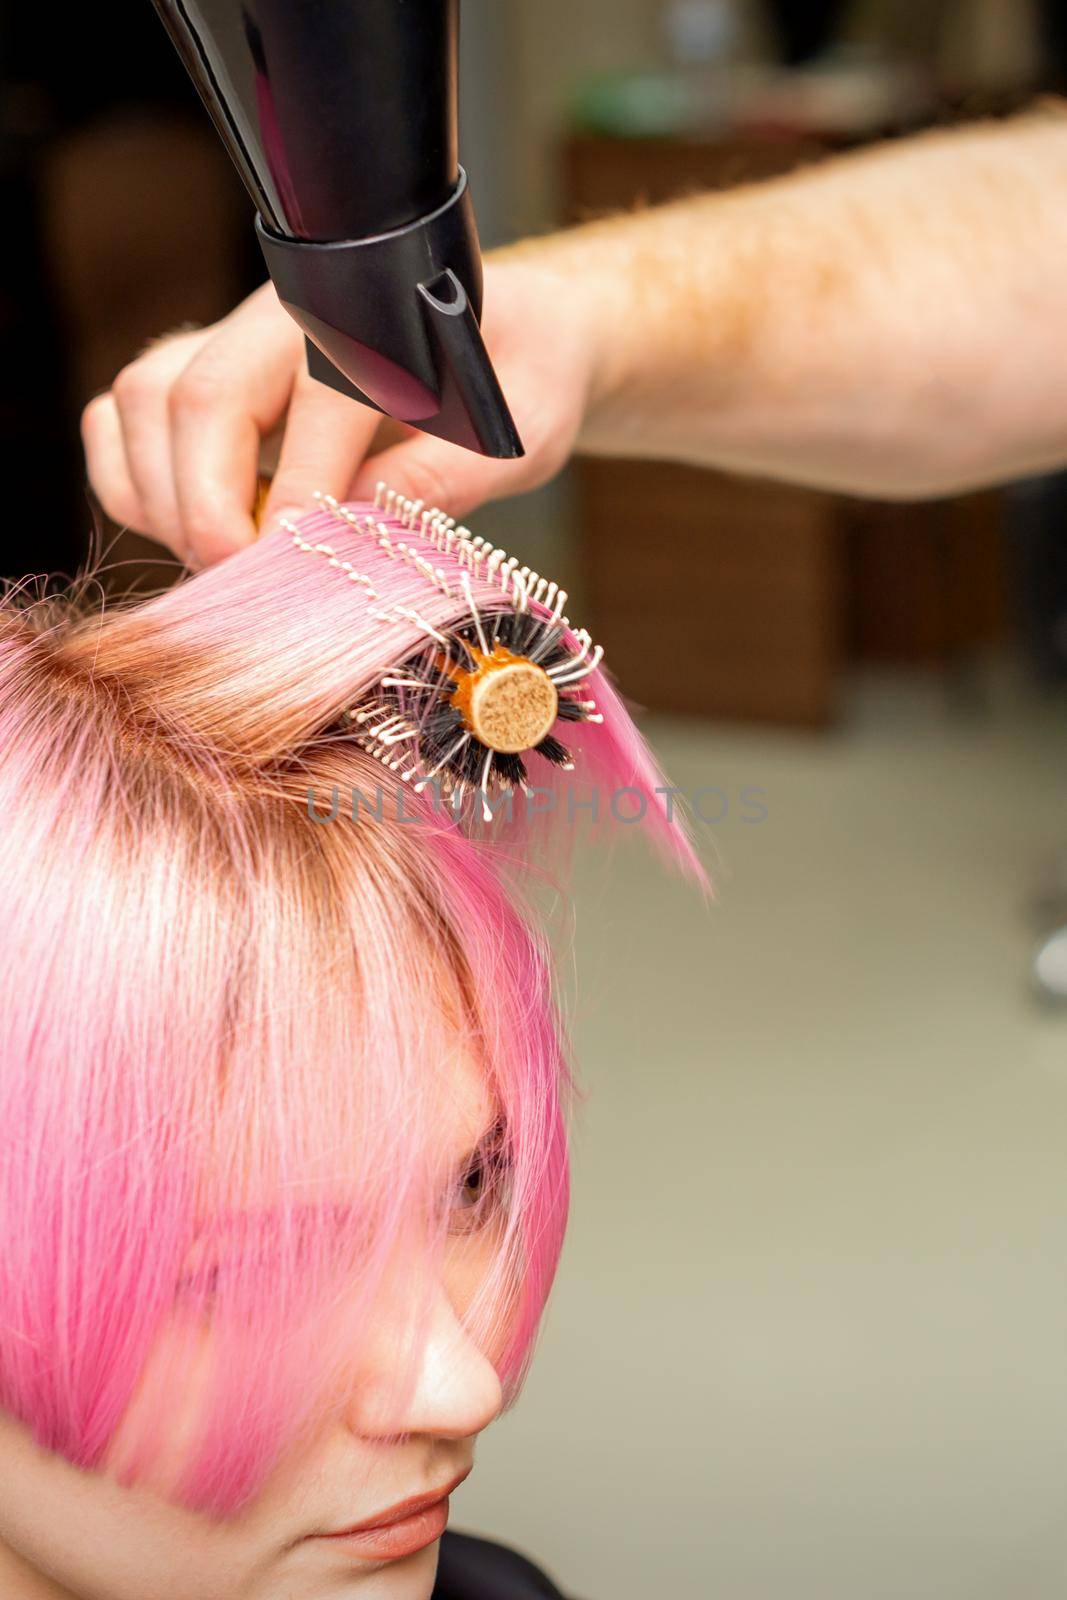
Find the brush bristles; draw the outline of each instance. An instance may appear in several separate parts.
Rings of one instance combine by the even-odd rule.
[[[420,792],[432,781],[462,809],[479,797],[486,821],[495,814],[492,795],[528,789],[529,769],[524,757],[533,752],[555,769],[573,770],[571,751],[552,731],[558,722],[601,722],[594,699],[582,698],[581,683],[603,659],[585,630],[572,630],[563,611],[567,592],[456,523],[439,510],[408,499],[379,484],[375,504],[385,520],[352,511],[331,496],[316,496],[325,511],[372,539],[380,551],[411,566],[435,592],[457,600],[457,616],[448,628],[430,624],[415,607],[396,606],[373,613],[384,624],[400,616],[419,625],[428,643],[384,671],[374,694],[349,711],[359,745]],[[525,701],[513,693],[507,716],[500,714],[506,698],[501,683],[490,680],[494,669],[513,665],[525,670]],[[286,525],[300,548],[320,551],[378,599],[370,580],[326,545],[312,546],[292,523]],[[470,575],[500,588],[501,598],[491,610],[476,601]],[[485,703],[488,683],[498,706],[496,717]],[[449,561],[451,571],[431,560],[431,548]],[[481,677],[473,692],[466,692],[466,680]]]

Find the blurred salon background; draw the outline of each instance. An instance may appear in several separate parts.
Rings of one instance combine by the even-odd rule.
[[[473,523],[572,590],[571,613],[588,623],[676,784],[690,797],[719,898],[709,913],[628,839],[606,879],[589,865],[579,880],[576,1038],[589,1099],[576,1130],[575,1218],[540,1356],[522,1404],[483,1441],[482,1466],[456,1500],[455,1523],[527,1548],[577,1600],[1004,1600],[1061,1600],[1067,1575],[1067,1006],[1067,475],[919,506],[862,502],[672,466],[580,461],[547,490],[483,510]],[[873,139],[1010,110],[1067,86],[1067,22],[1059,0],[463,0],[462,143],[486,247],[572,218],[769,175]],[[0,270],[4,574],[75,572],[94,540],[109,547],[109,585],[155,587],[178,576],[167,551],[106,524],[86,493],[78,435],[79,408],[155,335],[216,319],[263,278],[247,198],[147,0],[112,0],[108,8],[4,7],[0,19],[0,170],[6,227]],[[1049,329],[1049,359],[1066,359],[1063,330]]]

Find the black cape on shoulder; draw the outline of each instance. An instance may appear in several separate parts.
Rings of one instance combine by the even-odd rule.
[[[461,1533],[446,1531],[441,1540],[437,1580],[431,1600],[565,1600],[561,1593],[544,1573],[522,1555],[501,1545]]]

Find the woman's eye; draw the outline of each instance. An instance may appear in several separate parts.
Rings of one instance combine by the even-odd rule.
[[[454,1226],[461,1230],[476,1226],[490,1214],[506,1208],[508,1200],[508,1176],[510,1168],[510,1158],[502,1140],[496,1138],[481,1145],[470,1159],[458,1180],[453,1199]]]
[[[179,1298],[195,1295],[199,1299],[208,1302],[214,1300],[218,1289],[221,1270],[219,1263],[206,1265],[188,1273],[178,1280],[177,1293]]]
[[[482,1160],[478,1160],[467,1170],[460,1188],[460,1205],[467,1208],[478,1204],[484,1193],[487,1186],[487,1176],[485,1164]]]

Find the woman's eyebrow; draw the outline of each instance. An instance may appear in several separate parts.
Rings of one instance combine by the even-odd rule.
[[[506,1134],[506,1122],[502,1114],[494,1113],[486,1121],[480,1133],[459,1158],[461,1162],[467,1160],[485,1146],[503,1142]]]
[[[350,1212],[359,1201],[349,1189],[339,1187],[331,1193],[330,1185],[340,1180],[332,1178],[323,1178],[321,1193],[309,1192],[303,1197],[281,1207],[275,1202],[265,1201],[260,1205],[245,1205],[223,1212],[204,1222],[198,1232],[198,1237],[208,1236],[216,1240],[235,1229],[275,1223],[283,1212],[289,1216],[335,1211],[339,1214]],[[492,1109],[479,1130],[473,1137],[468,1133],[462,1146],[457,1144],[451,1164],[456,1169],[462,1168],[483,1147],[504,1142],[508,1124],[503,1113]]]

